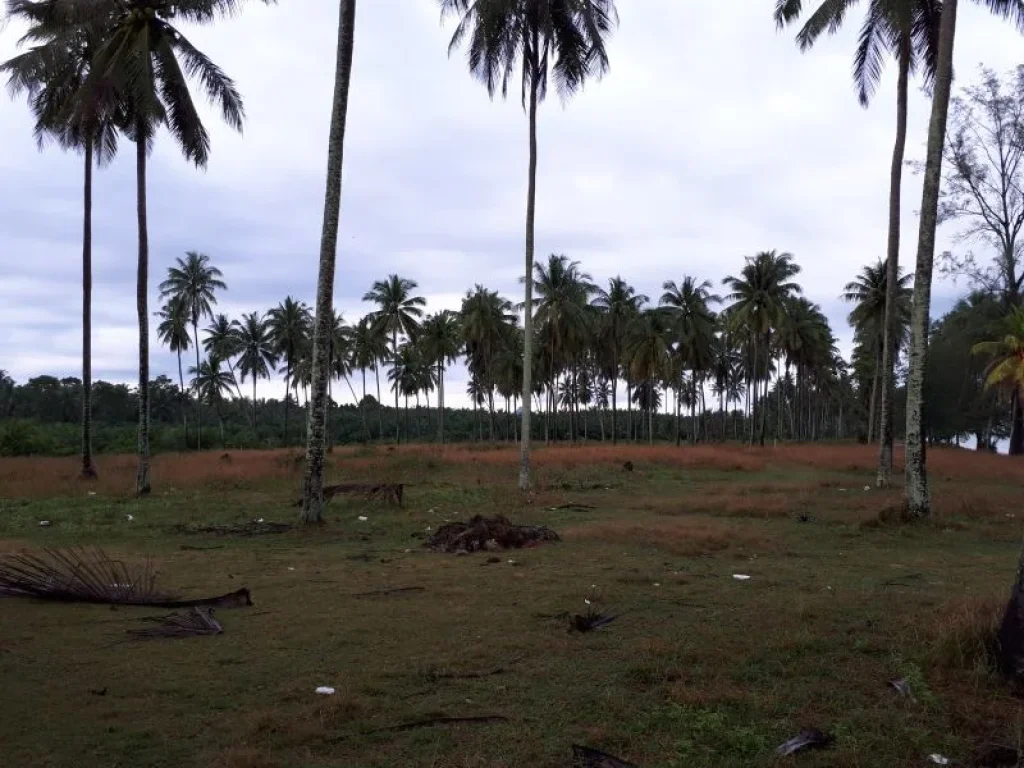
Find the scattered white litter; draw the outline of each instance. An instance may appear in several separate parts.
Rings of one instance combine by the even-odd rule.
[[[362,516],[362,515],[358,517],[358,520],[364,522],[368,520],[368,517],[366,516]]]
[[[1009,518],[1013,518],[1016,516],[1012,513],[1006,513],[1006,517]]]
[[[52,523],[48,520],[42,520],[40,521],[39,522],[39,526],[42,527],[50,527]]]
[[[412,550],[408,548],[406,548],[405,550],[404,548],[404,553],[408,553],[407,554],[412,552]]]
[[[430,508],[427,513],[428,514],[433,514],[435,513],[435,509],[434,508]]]
[[[287,571],[295,571],[295,568],[293,567],[288,567]]]
[[[940,754],[936,753],[929,754],[929,760],[933,763],[939,765],[950,765],[950,759]]]
[[[88,496],[95,496],[97,492],[93,491],[88,491]]]
[[[264,523],[264,518],[260,517],[262,518],[257,519],[255,523],[260,524]]]
[[[585,598],[584,599],[585,604],[590,605],[591,605],[591,601],[589,599]]]
[[[656,582],[652,584],[655,587],[659,587],[661,586],[660,583]]]
[[[750,580],[751,576],[746,574],[733,574],[733,579],[743,581]]]
[[[320,686],[316,688],[315,693],[322,695],[335,695],[335,688],[328,686]]]
[[[848,489],[844,488],[839,488],[838,490],[841,492],[844,492]]]
[[[129,514],[126,514],[125,518],[127,522],[132,522],[134,519],[133,515]]]
[[[427,531],[431,531],[432,529],[432,527],[431,526],[427,526],[426,529]]]
[[[514,565],[516,561],[513,559],[509,559],[507,562]]]
[[[863,490],[865,491],[869,491],[871,490],[871,486],[869,485],[865,485]]]

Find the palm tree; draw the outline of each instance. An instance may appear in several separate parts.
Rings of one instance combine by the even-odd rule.
[[[930,315],[931,286],[941,180],[941,171],[953,72],[953,57],[958,6],[957,0],[943,0],[938,40],[938,48],[924,172],[911,323],[910,364],[907,385],[905,515],[909,520],[930,517],[930,494],[925,465],[924,434],[922,419],[924,407],[924,383]],[[985,0],[990,12],[1011,20],[1019,30],[1024,31],[1024,5],[1018,0]]]
[[[1003,338],[976,344],[972,350],[973,355],[988,355],[992,359],[986,371],[985,388],[996,387],[1006,388],[1010,393],[1024,394],[1024,308],[1019,307],[1014,309],[1005,321],[1006,332]]]
[[[358,400],[350,379],[353,368],[354,352],[354,329],[346,323],[342,314],[334,312],[331,330],[328,361],[331,376],[328,385],[329,402],[334,402],[331,393],[331,382],[336,378],[344,381],[349,389],[354,401]],[[369,429],[366,422],[365,413],[360,409],[366,439],[370,438]],[[326,441],[330,447],[330,437],[328,428]]]
[[[423,308],[426,303],[422,297],[411,295],[418,285],[415,281],[392,274],[386,280],[376,281],[368,292],[363,296],[363,300],[378,304],[378,310],[369,314],[372,323],[382,332],[390,333],[392,338],[392,366],[397,365],[398,339],[399,335],[412,337],[419,328],[419,321],[423,314]],[[399,388],[395,386],[396,433],[396,441],[399,441],[398,422],[398,406]],[[388,377],[395,381],[394,377]]]
[[[120,126],[128,138],[136,143],[138,247],[137,304],[139,331],[139,421],[137,494],[148,493],[150,486],[149,471],[149,348],[148,303],[148,240],[146,199],[146,158],[159,127],[166,124],[187,159],[204,168],[210,152],[210,138],[192,101],[188,86],[188,76],[200,82],[208,98],[219,106],[223,118],[232,129],[241,130],[244,114],[241,99],[231,79],[192,44],[172,22],[206,24],[238,11],[238,0],[201,0],[155,5],[149,0],[123,0],[117,3],[55,3],[64,29],[91,27],[103,29],[103,42],[94,53],[90,69],[82,84],[82,98],[77,101],[76,111],[95,100],[118,112]]]
[[[907,133],[909,78],[916,69],[922,68],[926,85],[934,80],[938,55],[938,37],[942,0],[871,0],[860,34],[855,54],[853,75],[861,105],[867,107],[880,79],[886,54],[894,55],[898,66],[897,93],[897,128],[890,173],[889,216],[886,265],[887,284],[892,290],[886,297],[886,307],[896,307],[900,234],[900,210],[902,175]],[[897,315],[893,310],[884,315],[883,322],[888,331],[881,335],[881,443],[877,481],[878,487],[890,487],[891,480],[893,436],[892,419],[893,376],[896,354],[891,343],[896,334]],[[810,49],[825,30],[834,33],[840,29],[846,13],[858,0],[832,0],[821,3],[798,34],[797,41],[802,50]],[[796,21],[802,9],[802,0],[777,0],[775,18],[779,27]],[[871,404],[872,419],[869,423],[869,443],[872,436],[876,398],[873,393]],[[872,391],[877,391],[877,379]]]
[[[288,445],[288,428],[290,387],[296,386],[291,373],[298,362],[308,341],[311,318],[310,310],[303,302],[297,301],[289,295],[284,301],[268,312],[268,330],[275,357],[285,362],[285,409],[284,442]]]
[[[444,416],[445,398],[444,381],[445,365],[456,361],[462,350],[462,333],[458,315],[450,310],[445,310],[427,317],[422,324],[419,337],[423,355],[429,364],[436,366],[436,377],[438,389],[438,442],[444,445]]]
[[[329,348],[333,339],[332,328],[334,321],[333,294],[342,187],[342,173],[348,101],[354,45],[354,29],[356,14],[356,0],[340,0],[335,76],[328,146],[326,190],[321,238],[315,319],[312,343],[312,399],[309,420],[302,514],[302,521],[308,523],[321,521],[323,502],[324,452],[326,447],[326,425],[330,371]]]
[[[199,366],[199,353],[198,324],[201,318],[212,317],[212,307],[216,302],[215,291],[227,289],[226,284],[221,280],[222,272],[211,264],[208,256],[194,251],[188,251],[185,259],[177,258],[177,266],[168,269],[168,277],[159,286],[161,298],[173,297],[182,303],[187,310],[193,330],[197,370]],[[202,398],[197,395],[197,448],[201,450],[201,406]]]
[[[888,297],[887,283],[888,279],[888,265],[879,260],[876,264],[865,266],[854,280],[845,286],[841,298],[856,305],[848,317],[848,322],[873,344],[876,358],[869,405],[868,442],[872,442],[875,436],[879,383],[885,371],[884,348],[886,344],[885,329],[888,325],[887,317]],[[896,297],[896,324],[892,331],[897,335],[891,348],[896,351],[898,356],[899,342],[902,337],[900,329],[905,329],[909,314],[911,290],[910,285],[911,275],[902,275],[898,269]]]
[[[791,280],[800,270],[789,253],[778,253],[773,250],[759,253],[753,258],[748,257],[739,277],[729,276],[722,282],[732,290],[726,299],[734,303],[727,310],[733,328],[743,327],[750,333],[752,359],[747,376],[754,389],[753,406],[756,410],[758,399],[758,384],[763,375],[766,397],[770,370],[769,360],[772,330],[780,326],[788,298],[802,292],[800,286]],[[761,413],[760,442],[763,446],[767,409],[762,404]],[[750,412],[750,445],[754,442],[754,413]]]
[[[605,351],[600,356],[603,372],[611,380],[612,412],[612,439],[614,444],[617,440],[617,385],[621,363],[621,355],[626,331],[629,325],[638,315],[642,306],[650,300],[646,295],[636,293],[635,289],[618,276],[609,280],[608,291],[595,287],[594,306],[600,310],[601,314],[598,332],[599,349]],[[627,396],[627,406],[632,406]]]
[[[248,377],[252,378],[252,422],[254,437],[258,437],[256,426],[256,385],[260,378],[270,378],[270,372],[276,368],[277,356],[275,350],[269,322],[258,311],[242,315],[241,322],[235,321],[234,327],[240,346],[238,363],[242,381]]]
[[[600,76],[609,69],[605,41],[617,19],[614,0],[439,0],[443,18],[455,13],[460,19],[449,46],[449,54],[468,38],[468,62],[471,73],[484,83],[491,98],[500,89],[503,97],[507,96],[509,82],[519,69],[521,73],[522,99],[529,116],[529,159],[526,222],[524,283],[525,288],[523,393],[532,392],[533,286],[537,153],[537,104],[545,98],[549,73],[561,97],[566,99],[582,87],[590,76]],[[521,456],[518,488],[528,490],[532,483],[530,463],[530,397],[523,399]]]
[[[460,313],[460,324],[465,345],[468,366],[486,392],[489,409],[489,429],[490,439],[494,439],[494,411],[493,394],[497,382],[495,360],[506,340],[506,327],[513,321],[512,304],[497,293],[477,284],[473,291],[468,291],[463,301]]]
[[[234,389],[240,402],[243,398],[238,381],[235,373],[234,364],[232,359],[242,352],[242,344],[238,334],[236,324],[230,321],[226,315],[222,313],[214,316],[211,323],[205,330],[206,336],[203,342],[203,346],[208,356],[214,357],[227,364]]]
[[[203,399],[214,408],[217,414],[220,428],[222,447],[224,443],[224,430],[223,419],[220,406],[223,401],[225,393],[230,393],[233,377],[227,372],[221,369],[221,360],[215,356],[211,356],[197,366],[190,367],[189,372],[193,378],[192,382],[197,394],[197,398]]]
[[[192,342],[188,329],[188,315],[187,308],[183,302],[176,298],[170,298],[157,314],[160,319],[157,331],[159,341],[177,355],[180,391],[179,398],[185,443],[188,446],[188,433],[185,403],[187,396],[183,380],[181,356],[183,351],[187,351]]]
[[[101,31],[92,25],[66,29],[55,24],[49,3],[30,0],[14,0],[8,3],[8,16],[26,22],[29,26],[19,44],[33,44],[31,49],[0,65],[0,73],[8,74],[8,85],[13,97],[25,91],[36,121],[34,131],[40,149],[52,138],[64,149],[82,150],[84,158],[82,264],[83,271],[82,332],[82,479],[95,479],[97,475],[92,457],[91,299],[92,295],[92,174],[94,164],[102,167],[115,156],[117,148],[117,133],[113,112],[103,101],[83,95],[82,86],[90,71],[94,54],[101,41]]]
[[[648,441],[653,443],[653,415],[658,397],[655,384],[668,370],[671,364],[671,343],[672,331],[668,314],[662,308],[644,310],[629,328],[624,352],[632,377],[636,380],[644,382],[646,392],[643,399],[648,411]]]
[[[385,360],[388,353],[386,335],[372,323],[370,317],[363,317],[355,326],[353,336],[353,360],[355,367],[359,369],[362,375],[362,399],[359,404],[361,409],[366,398],[366,370],[370,368],[374,370],[377,387],[377,408],[379,423],[379,438],[383,438],[383,423],[380,399],[379,364]]]

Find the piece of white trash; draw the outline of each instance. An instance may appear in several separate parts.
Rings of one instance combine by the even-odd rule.
[[[585,604],[590,605],[591,605],[591,601],[589,599],[585,598],[584,599]]]
[[[864,487],[864,491],[869,491],[871,490],[871,486],[869,485],[865,485]]]
[[[359,516],[358,519],[360,521],[364,521],[362,522],[368,521],[368,517],[366,516]]]
[[[287,570],[290,571],[295,571],[295,568],[293,567],[288,567]]]
[[[88,496],[95,496],[97,492],[93,491],[88,491]]]
[[[48,520],[42,520],[40,521],[39,522],[39,526],[42,527],[50,527],[52,523]]]
[[[839,488],[838,490],[841,492],[844,492],[848,489],[844,488]]]
[[[260,524],[264,523],[264,518],[260,517],[262,518],[257,519],[255,523]]]
[[[733,574],[733,579],[743,581],[750,580],[750,576],[746,574]]]
[[[655,587],[659,587],[661,586],[660,583],[656,582],[652,584]]]
[[[940,754],[936,753],[929,754],[929,760],[933,763],[939,765],[950,765],[950,759]]]
[[[126,514],[125,518],[127,522],[132,522],[134,519],[133,515],[129,514]]]
[[[335,695],[335,688],[328,686],[320,686],[316,688],[315,693],[322,695]]]

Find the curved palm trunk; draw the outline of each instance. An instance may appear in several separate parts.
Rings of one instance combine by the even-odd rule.
[[[931,514],[923,429],[924,382],[927,351],[932,276],[943,151],[951,89],[957,6],[957,0],[945,0],[941,15],[938,58],[930,121],[922,199],[911,325],[910,368],[907,387],[905,515],[910,519],[926,518]]]
[[[200,387],[199,380],[200,358],[197,322],[195,319],[193,324],[194,330],[194,340],[196,355],[196,372],[197,377],[195,386],[196,392],[197,420],[197,450],[201,452],[202,424],[201,416],[202,416]]]
[[[909,71],[912,41],[910,35],[904,35],[901,40],[897,94],[897,133],[893,153],[890,175],[889,224],[886,269],[886,296],[882,358],[882,369],[879,437],[880,441],[879,460],[876,484],[880,488],[890,488],[893,457],[893,399],[895,386],[894,375],[897,335],[897,314],[896,309],[900,236],[900,215],[902,171],[905,152],[908,112]]]
[[[531,417],[529,395],[532,391],[533,333],[533,311],[532,307],[534,250],[535,244],[535,216],[537,160],[538,54],[538,34],[535,26],[532,33],[532,53],[529,104],[529,157],[525,244],[524,323],[524,343],[522,431],[518,485],[521,491],[528,491],[532,484],[530,457]]]
[[[146,202],[146,128],[140,120],[136,125],[137,171],[137,215],[138,237],[137,292],[137,309],[139,333],[139,390],[138,394],[139,412],[137,455],[136,495],[142,495],[150,493],[150,456],[149,439],[150,417],[149,388],[149,337],[148,314],[148,235]]]
[[[82,458],[81,478],[94,480],[97,476],[92,457],[92,426],[91,403],[92,376],[91,371],[91,308],[92,286],[92,234],[91,230],[92,210],[92,185],[93,143],[89,139],[85,145],[85,158],[83,200],[83,263],[82,346]]]

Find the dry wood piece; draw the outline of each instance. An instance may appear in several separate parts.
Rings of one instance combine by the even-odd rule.
[[[408,722],[376,729],[368,732],[370,733],[395,732],[405,731],[438,725],[465,724],[478,724],[508,722],[508,717],[497,715],[484,715],[480,716],[473,716],[457,717],[443,716]]]
[[[378,484],[344,483],[324,487],[323,494],[325,503],[333,499],[336,495],[343,494],[357,495],[369,501],[377,501],[402,506],[404,489],[404,484],[388,484],[384,483]],[[294,506],[301,507],[303,499],[299,498]]]
[[[128,563],[111,557],[100,548],[69,547],[65,548],[48,548],[36,553],[11,554],[0,559],[0,596],[20,596],[52,601],[164,607],[185,607],[197,605],[213,605],[227,607],[252,605],[251,594],[245,587],[227,594],[207,598],[181,599],[155,590],[156,574],[150,559],[140,563]]]
[[[531,526],[515,525],[503,516],[488,518],[478,515],[465,522],[454,522],[443,525],[428,541],[426,545],[434,550],[453,553],[462,552],[490,551],[534,546],[543,541],[559,541],[560,537],[552,530],[543,526]]]
[[[160,617],[149,617],[143,620],[158,623],[159,626],[134,630],[127,630],[128,634],[138,639],[161,638],[177,638],[210,635],[220,635],[223,631],[223,627],[213,616],[213,608],[192,608],[188,611],[183,613],[174,613]]]
[[[634,765],[599,750],[579,745],[573,745],[573,768],[638,768]]]
[[[374,590],[357,593],[352,593],[351,597],[383,596],[387,595],[417,591],[424,591],[426,587],[418,586],[408,586],[395,588]]]

